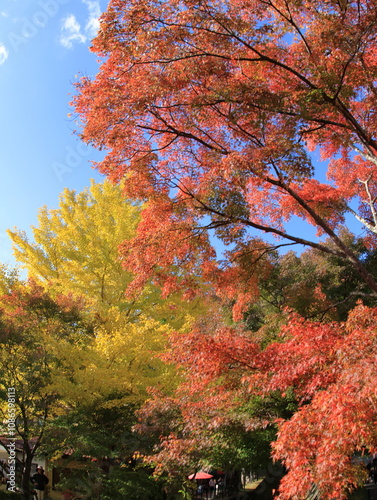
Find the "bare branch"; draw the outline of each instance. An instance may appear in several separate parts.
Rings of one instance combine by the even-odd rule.
[[[371,162],[376,165],[377,165],[377,156],[372,153],[364,151],[357,146],[353,144],[352,148],[353,150],[362,156],[367,160]]]

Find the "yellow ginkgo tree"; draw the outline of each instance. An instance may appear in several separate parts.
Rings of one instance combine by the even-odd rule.
[[[93,336],[73,344],[69,339],[57,338],[50,339],[49,347],[51,355],[59,361],[59,368],[50,379],[48,390],[60,396],[56,402],[54,418],[49,421],[43,450],[57,458],[68,448],[75,457],[90,457],[99,461],[106,459],[106,465],[121,462],[132,465],[133,456],[144,446],[131,430],[136,421],[135,413],[147,398],[149,386],[168,391],[177,384],[177,373],[173,367],[164,363],[158,355],[165,350],[169,331],[187,331],[194,319],[205,312],[205,304],[197,298],[187,301],[178,293],[164,299],[156,283],[150,282],[141,290],[131,295],[126,292],[134,277],[123,266],[118,253],[119,244],[125,245],[135,233],[139,218],[141,207],[124,199],[121,187],[106,181],[102,183],[92,182],[89,188],[80,193],[64,189],[57,209],[41,208],[38,217],[38,226],[32,228],[34,241],[30,241],[24,232],[16,229],[8,232],[14,244],[15,257],[34,281],[54,295],[69,294],[83,302],[82,315],[93,328]]]
[[[126,200],[122,193],[122,186],[115,185],[108,181],[97,183],[92,181],[90,187],[79,193],[65,188],[60,197],[58,209],[41,208],[38,215],[38,226],[32,228],[34,241],[30,241],[25,232],[17,229],[7,231],[13,243],[15,259],[27,270],[28,275],[40,283],[59,292],[71,292],[85,297],[90,306],[87,311],[103,325],[109,323],[108,327],[111,331],[115,309],[122,317],[122,321],[135,322],[142,315],[179,327],[187,314],[197,315],[200,308],[199,300],[183,301],[179,293],[162,301],[160,289],[151,282],[136,293],[125,295],[134,277],[130,272],[124,269],[118,251],[120,244],[124,247],[135,234],[140,215],[141,206]]]

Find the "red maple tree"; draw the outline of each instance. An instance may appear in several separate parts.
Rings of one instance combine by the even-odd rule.
[[[274,388],[294,387],[296,395],[301,401],[300,409],[289,421],[281,422],[277,440],[274,445],[274,457],[283,460],[289,472],[280,486],[280,499],[302,498],[315,482],[323,498],[346,498],[347,492],[364,481],[368,475],[363,463],[355,458],[367,451],[374,454],[377,450],[377,393],[373,379],[376,360],[377,322],[377,310],[360,305],[350,313],[347,322],[330,324],[314,323],[293,317],[283,332],[289,339],[281,345],[271,345],[263,355],[268,366],[273,366],[274,373],[265,379],[264,391]]]
[[[375,249],[377,229],[376,194],[377,143],[376,139],[377,3],[373,0],[230,0],[226,2],[182,0],[111,0],[92,48],[103,61],[97,77],[80,79],[74,103],[82,124],[82,139],[108,152],[97,168],[116,182],[126,177],[125,196],[146,202],[137,236],[121,248],[124,263],[134,271],[138,287],[151,276],[163,286],[166,294],[178,288],[194,294],[198,282],[214,284],[219,294],[236,300],[235,311],[237,319],[258,293],[258,281],[269,275],[269,262],[262,257],[271,249],[286,245],[307,245],[350,262],[373,296],[377,295],[377,280],[342,236],[347,214],[353,214],[365,229],[365,243]],[[274,344],[259,356],[258,377],[250,377],[250,387],[284,388],[297,383],[296,396],[302,399],[302,407],[292,420],[282,425],[274,453],[286,462],[289,472],[282,486],[282,498],[300,498],[314,480],[326,498],[343,493],[357,479],[350,455],[363,446],[373,449],[377,440],[369,424],[376,421],[375,396],[368,395],[373,352],[363,348],[375,339],[375,312],[357,308],[346,323],[322,325],[291,319],[286,331],[294,339]],[[306,236],[290,222],[300,219],[315,228],[318,238]],[[222,263],[217,263],[211,233],[227,246]],[[212,360],[211,373],[201,372],[216,377],[218,365]],[[313,164],[313,151],[320,159]],[[352,348],[359,345],[361,357]],[[277,237],[261,239],[255,235]],[[274,377],[265,375],[273,369]],[[315,457],[306,449],[315,450]]]
[[[357,458],[364,454],[377,452],[377,391],[374,378],[377,338],[377,310],[359,304],[350,314],[346,322],[323,323],[305,320],[295,314],[291,314],[277,341],[264,348],[252,334],[231,327],[198,328],[186,336],[176,334],[171,337],[171,350],[164,358],[183,370],[184,378],[174,397],[165,398],[159,393],[153,393],[141,412],[139,430],[156,434],[162,437],[157,452],[149,458],[157,465],[157,470],[175,470],[179,467],[186,468],[195,460],[205,457],[208,450],[217,446],[219,442],[216,432],[236,421],[249,430],[266,427],[274,423],[274,409],[270,404],[266,413],[249,413],[247,403],[255,397],[281,394],[291,400],[293,395],[300,409],[289,419],[277,418],[278,434],[273,446],[273,457],[283,463],[287,470],[279,489],[280,500],[305,499],[314,483],[324,499],[345,499],[349,491],[363,483],[368,477],[364,462]]]
[[[206,280],[214,277],[214,251],[207,236],[211,229],[230,249],[226,257],[229,263],[246,254],[254,261],[267,247],[291,244],[308,245],[351,261],[373,294],[377,294],[377,283],[339,234],[347,213],[353,213],[366,227],[370,245],[374,244],[377,222],[375,207],[377,159],[375,133],[376,60],[375,46],[377,7],[372,1],[327,1],[259,0],[217,2],[112,0],[102,18],[101,28],[92,48],[104,61],[95,79],[81,78],[74,104],[83,124],[82,139],[108,151],[106,158],[96,166],[116,182],[126,176],[125,195],[148,201],[134,244],[123,248],[125,262],[135,270],[139,284],[157,271],[161,281],[168,281],[167,291],[178,285],[192,291],[194,282],[168,272],[172,262],[193,272],[193,261]],[[298,232],[287,222],[301,218],[333,242],[332,246]],[[262,245],[255,241],[255,231],[274,235],[280,240]],[[315,171],[310,155],[315,149],[321,157]],[[359,200],[359,210],[350,202]]]

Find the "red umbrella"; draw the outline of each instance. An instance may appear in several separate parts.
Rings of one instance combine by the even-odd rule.
[[[195,479],[208,479],[214,477],[210,474],[206,473],[202,471],[200,471],[194,474],[189,475],[188,477],[190,480]]]

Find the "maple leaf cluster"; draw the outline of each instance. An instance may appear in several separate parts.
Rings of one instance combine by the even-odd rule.
[[[284,330],[290,337],[279,351],[279,361],[273,363],[275,373],[268,382],[274,387],[283,387],[289,384],[294,387],[297,397],[306,402],[290,421],[281,422],[277,440],[273,452],[274,456],[284,461],[289,471],[280,488],[280,498],[287,499],[302,495],[314,482],[325,498],[346,498],[346,493],[367,479],[367,470],[354,458],[367,450],[370,454],[376,452],[377,435],[375,424],[377,416],[376,409],[376,392],[373,382],[373,366],[376,361],[376,309],[359,305],[350,314],[347,322],[338,324],[311,324],[294,318]],[[305,335],[308,328],[310,336]]]
[[[350,314],[346,322],[312,322],[292,313],[280,334],[281,338],[264,348],[255,336],[240,329],[225,327],[206,331],[202,328],[188,334],[171,336],[171,350],[163,356],[165,360],[175,363],[185,375],[174,397],[164,397],[159,391],[152,391],[150,399],[140,412],[139,432],[161,436],[156,452],[148,458],[156,467],[156,472],[186,470],[195,463],[203,462],[219,445],[219,436],[223,436],[221,442],[225,449],[229,444],[223,434],[227,428],[236,441],[234,428],[244,428],[247,433],[276,424],[278,430],[276,439],[272,444],[272,456],[286,467],[287,473],[282,479],[279,491],[279,499],[305,498],[314,483],[324,498],[347,498],[347,493],[367,479],[367,471],[362,461],[356,460],[361,454],[377,452],[377,433],[375,424],[377,417],[377,392],[372,379],[376,360],[377,324],[377,309],[359,304]],[[266,399],[280,394],[282,401],[297,401],[298,409],[286,418],[268,402],[266,411],[252,412],[250,408],[258,398]]]
[[[308,245],[350,261],[373,293],[377,293],[375,280],[339,235],[347,214],[352,213],[367,229],[368,244],[373,246],[377,229],[375,207],[377,161],[375,131],[376,11],[375,2],[359,1],[346,2],[258,0],[202,3],[145,0],[136,4],[127,0],[112,0],[101,20],[101,28],[91,47],[101,58],[102,65],[95,79],[82,78],[74,104],[83,126],[81,134],[83,140],[107,151],[105,159],[96,166],[113,181],[125,180],[124,191],[128,198],[148,201],[131,252],[123,248],[125,264],[136,272],[140,285],[158,269],[160,279],[165,280],[167,292],[175,286],[185,287],[190,295],[196,283],[173,280],[167,271],[173,260],[180,269],[205,274],[208,264],[214,266],[214,254],[208,232],[230,247],[225,259],[232,265],[235,257],[232,246],[247,243],[256,230],[293,244]],[[297,233],[286,223],[299,217],[331,240],[333,247]],[[314,149],[321,159],[315,165],[310,154]],[[359,210],[355,210],[352,201],[359,201]]]

